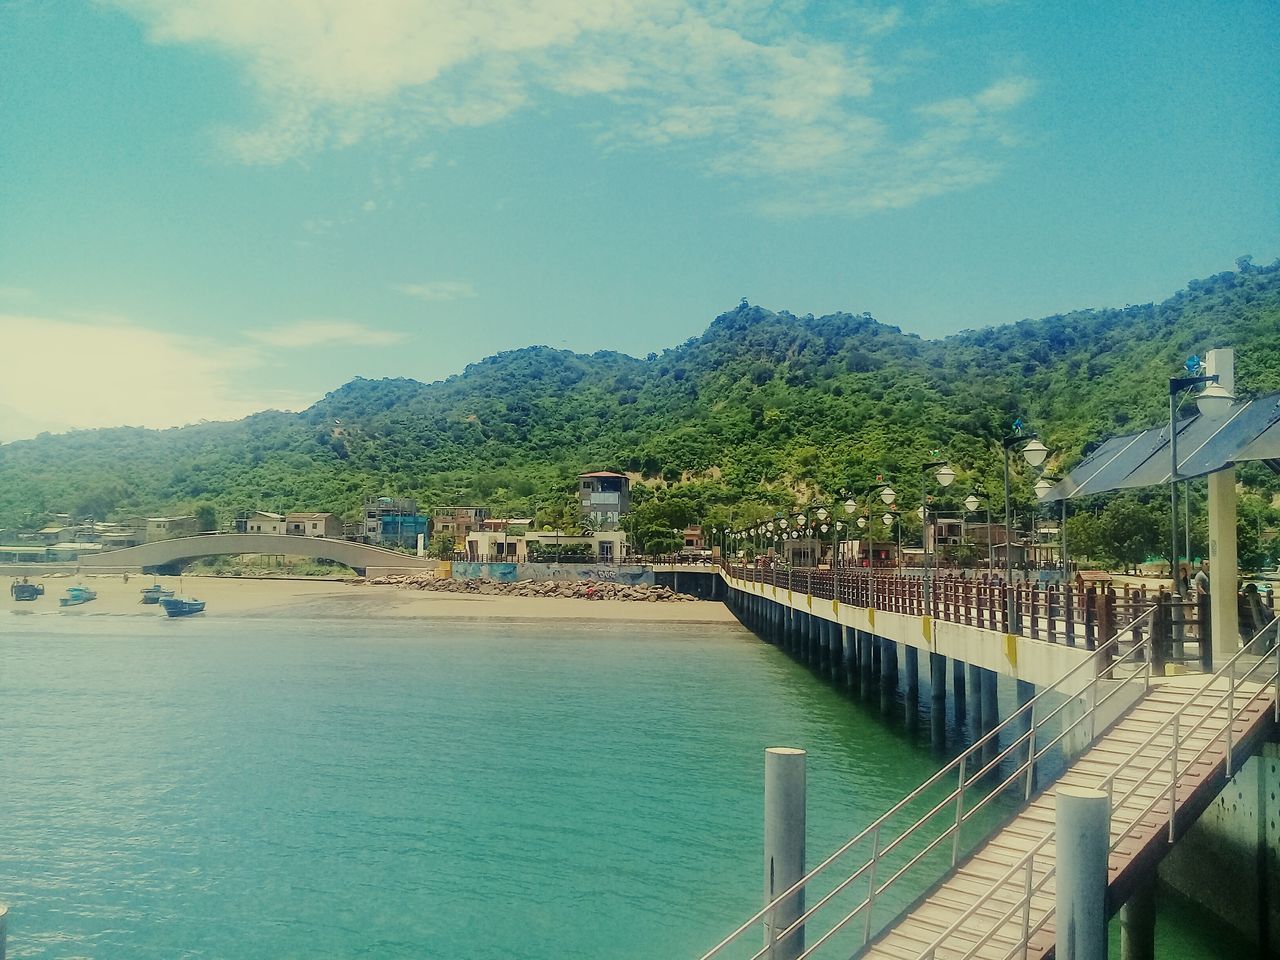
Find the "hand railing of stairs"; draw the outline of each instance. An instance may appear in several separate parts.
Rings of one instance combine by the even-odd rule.
[[[1156,608],[1152,605],[1118,630],[1094,652],[1021,707],[806,874],[802,879],[769,903],[703,956],[703,960],[730,956],[730,946],[742,952],[744,937],[803,889],[812,894],[820,876],[831,887],[785,929],[770,923],[771,939],[747,957],[751,960],[774,957],[777,947],[828,907],[844,911],[797,958],[811,958],[826,947],[844,957],[865,947],[878,931],[874,913],[878,905],[888,907],[880,925],[897,915],[961,858],[963,829],[984,813],[989,820],[1003,816],[992,805],[1012,787],[1017,787],[1016,809],[1023,807],[1035,791],[1036,768],[1074,731],[1079,730],[1077,749],[1096,738],[1099,710],[1137,682],[1145,690],[1151,679],[1151,620]],[[840,877],[836,864],[846,864],[850,854],[870,844],[870,850],[848,875]],[[922,880],[911,872],[937,851],[942,854],[933,874]],[[895,834],[891,823],[924,804],[928,810]],[[1065,722],[1073,704],[1080,714]],[[1007,760],[1013,763],[1012,770],[1000,772]],[[1048,732],[1055,725],[1061,728],[1055,736]],[[1001,749],[1001,735],[1011,738]],[[849,910],[848,897],[858,898]]]
[[[1176,840],[1179,785],[1221,739],[1224,746],[1226,776],[1232,776],[1237,722],[1262,699],[1270,698],[1275,721],[1280,723],[1280,645],[1275,642],[1276,624],[1266,625],[1172,714],[1164,725],[1126,755],[1096,786],[1109,794],[1113,817],[1158,776],[1167,775],[1167,784],[1133,816],[1128,815],[1118,830],[1113,819],[1111,853],[1130,840],[1156,809],[1168,803],[1168,842]],[[1054,904],[1044,889],[1055,876],[1054,858],[1044,851],[1054,841],[1055,831],[1051,829],[927,948],[919,954],[919,960],[968,960],[1000,934],[1016,941],[1003,958],[1028,958],[1031,940],[1055,917]],[[1008,884],[1022,875],[1023,896],[992,923],[986,933],[963,949],[951,947],[955,933],[991,904],[997,896],[1007,897]],[[1116,798],[1116,778],[1135,767],[1143,774]],[[1203,729],[1225,705],[1220,725],[1205,739]],[[1033,902],[1040,897],[1045,910],[1032,924]],[[1012,938],[1006,926],[1021,914],[1021,928]],[[1203,714],[1189,723],[1183,722],[1189,713],[1202,710]],[[1204,741],[1197,750],[1189,742],[1199,734]],[[1160,741],[1167,737],[1170,745],[1161,749]]]

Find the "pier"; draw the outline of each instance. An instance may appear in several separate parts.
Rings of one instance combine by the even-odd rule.
[[[1280,716],[1280,652],[1269,627],[1214,669],[1208,604],[1185,603],[1163,592],[992,583],[970,579],[873,576],[864,571],[777,570],[756,566],[724,566],[726,601],[745,625],[821,675],[890,710],[901,695],[909,718],[920,711],[921,654],[928,658],[929,711],[935,746],[943,747],[948,690],[958,718],[969,717],[973,741],[953,760],[749,919],[702,959],[801,960],[811,957],[872,957],[887,960],[1005,960],[1053,957],[1059,949],[1060,888],[1055,798],[1075,791],[1107,801],[1105,915],[1123,912],[1127,960],[1153,955],[1155,869],[1262,743],[1275,737]],[[1016,683],[1016,706],[1004,719],[997,714],[996,679],[1002,676]],[[763,949],[758,938],[766,918],[785,913],[802,894],[806,908],[787,922],[769,924]]]

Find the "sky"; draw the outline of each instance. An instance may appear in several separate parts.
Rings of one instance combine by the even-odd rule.
[[[490,354],[533,344],[647,355],[694,337],[741,299],[794,314],[863,313],[925,337],[1076,309],[1157,301],[1247,255],[1264,264],[1280,256],[1280,6],[1271,0],[1037,3],[1026,0],[813,0],[0,0],[0,442],[75,428],[121,425],[165,426],[305,406],[355,376],[441,379]]]

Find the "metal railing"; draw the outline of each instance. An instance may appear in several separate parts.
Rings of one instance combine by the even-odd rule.
[[[1037,766],[1075,730],[1090,743],[1097,735],[1097,711],[1134,682],[1141,682],[1144,691],[1151,681],[1151,631],[1141,632],[1142,623],[1154,615],[1155,607],[1149,607],[1100,645],[1096,651],[1043,690],[837,850],[704,955],[702,960],[720,957],[801,890],[813,887],[815,879],[836,876],[831,888],[784,929],[770,922],[771,937],[749,960],[772,957],[776,948],[853,887],[864,892],[851,909],[841,913],[798,959],[810,958],[860,919],[861,929],[855,949],[865,946],[876,932],[873,915],[877,904],[913,901],[920,891],[906,883],[910,872],[950,841],[948,869],[954,868],[961,858],[961,837],[965,826],[989,808],[1011,785],[1018,788],[1017,808],[1024,807],[1034,791]],[[846,877],[831,869],[855,849],[870,844],[870,853]],[[930,808],[896,835],[888,836],[892,820],[922,802]],[[1065,724],[1063,713],[1075,703],[1081,714]],[[953,781],[956,785],[939,798],[930,795]],[[1000,779],[1000,767],[1011,759],[1015,766]],[[1055,737],[1044,733],[1055,721],[1061,729]],[[1015,732],[1006,747],[1000,748],[1000,736]],[[1099,686],[1106,683],[1112,685],[1099,700]],[[1137,637],[1132,647],[1121,646]],[[982,794],[973,803],[973,792]]]
[[[1033,639],[1095,649],[1099,641],[1112,635],[1119,624],[1133,619],[1152,605],[1164,604],[1166,609],[1152,623],[1162,636],[1156,650],[1160,660],[1198,661],[1206,671],[1212,670],[1207,604],[1140,587],[1089,586],[1083,589],[1069,585],[1026,582],[1010,585],[996,578],[946,575],[925,578],[863,569],[786,568],[757,565],[725,565],[725,571],[736,579],[881,611],[920,616],[1007,633],[1014,632]],[[1183,654],[1188,643],[1195,648],[1193,657]]]
[[[1113,819],[1109,849],[1112,854],[1135,834],[1155,810],[1167,802],[1169,843],[1176,839],[1179,785],[1221,739],[1224,743],[1226,776],[1233,775],[1235,724],[1262,699],[1271,698],[1275,721],[1280,722],[1280,644],[1274,644],[1273,625],[1267,624],[1155,731],[1123,758],[1096,786],[1109,794],[1113,818],[1124,810],[1126,818],[1118,828]],[[1055,906],[1045,888],[1056,875],[1055,858],[1045,854],[1045,848],[1055,841],[1056,830],[1050,829],[984,894],[975,901],[919,956],[919,960],[942,960],[940,950],[982,910],[992,911],[991,902],[1001,894],[1007,904],[1008,886],[1021,873],[1023,895],[992,922],[988,930],[966,950],[947,950],[946,960],[968,960],[1000,933],[1017,941],[1003,958],[1028,957],[1031,939],[1055,918]],[[1129,801],[1142,802],[1141,790],[1167,771],[1167,784],[1133,816]],[[1116,799],[1117,779],[1136,768],[1142,774]],[[1033,903],[1038,895],[1046,901],[1039,919],[1032,923]],[[1005,927],[1021,913],[1021,931],[1013,938]],[[1170,745],[1153,755],[1147,751],[1167,736]],[[1220,725],[1211,731],[1207,726],[1225,706]],[[1184,720],[1192,710],[1205,712],[1188,725]],[[1197,736],[1204,741],[1197,750],[1193,741]]]

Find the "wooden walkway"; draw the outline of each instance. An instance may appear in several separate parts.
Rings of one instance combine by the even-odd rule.
[[[1226,679],[1213,684],[1202,675],[1156,684],[1132,709],[1070,765],[1067,771],[866,948],[859,956],[887,960],[957,960],[971,956],[988,960],[1049,956],[1054,949],[1054,843],[1050,839],[1032,861],[1033,885],[1043,884],[1031,902],[1028,928],[1034,932],[1023,952],[1026,869],[1013,870],[1055,828],[1055,790],[1060,784],[1105,789],[1106,779],[1114,777],[1108,912],[1112,915],[1127,899],[1137,883],[1169,850],[1170,763],[1175,713],[1184,708],[1177,725],[1184,732],[1211,713],[1199,729],[1180,737],[1174,829],[1180,836],[1226,784],[1226,703],[1211,710],[1219,692],[1226,695]],[[1274,712],[1273,692],[1253,683],[1237,688],[1233,729],[1233,771],[1256,747],[1258,740],[1272,732]],[[1207,748],[1198,762],[1189,762],[1203,748]],[[970,910],[971,915],[953,927]]]

